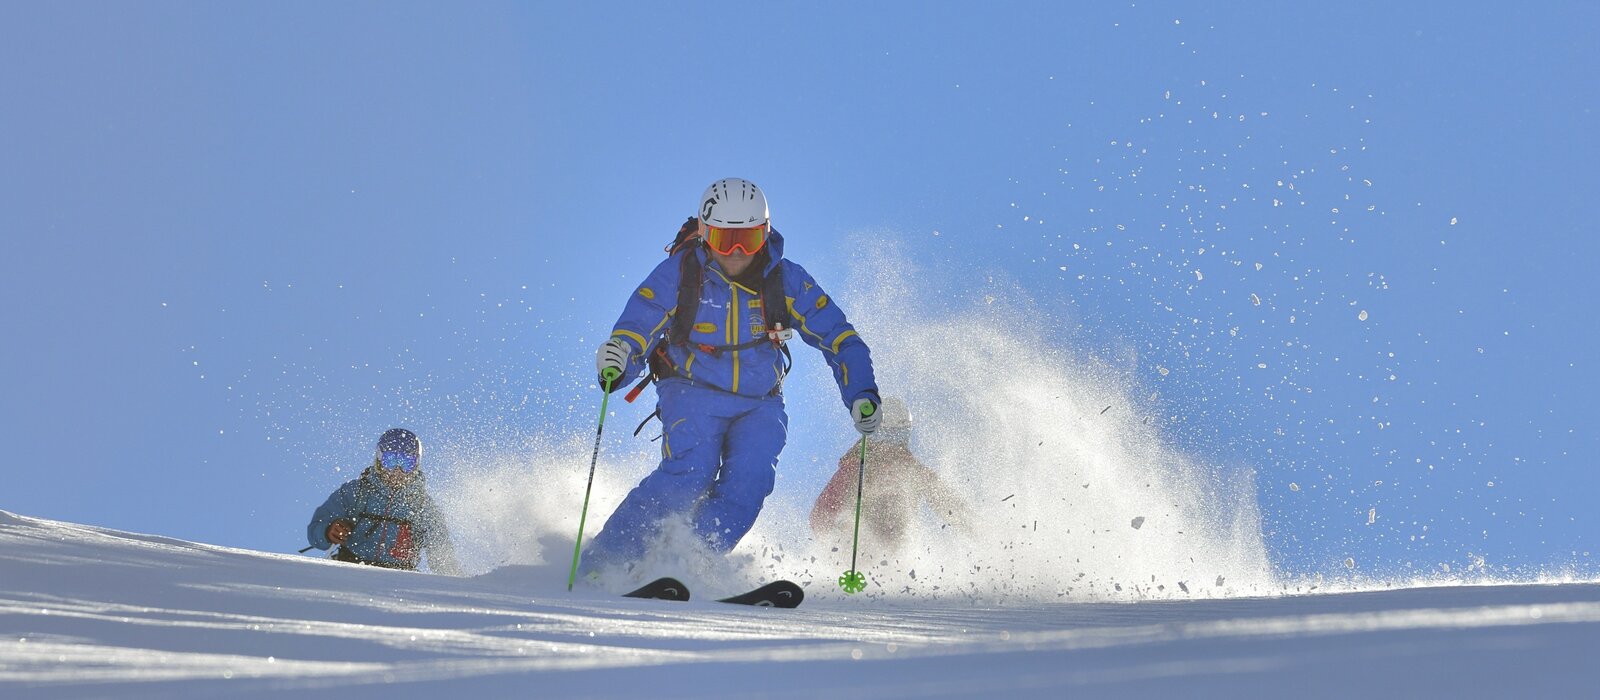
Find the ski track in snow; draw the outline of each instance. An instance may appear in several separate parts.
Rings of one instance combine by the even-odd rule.
[[[1593,583],[1447,586],[1294,596],[1102,603],[983,605],[972,601],[826,597],[789,611],[728,606],[701,594],[689,603],[622,599],[597,591],[566,592],[564,566],[508,566],[474,578],[458,579],[366,568],[311,557],[255,552],[0,513],[0,697],[178,697],[259,696],[413,697],[444,692],[489,696],[590,697],[1061,697],[1067,693],[1128,697],[1259,695],[1330,697],[1374,693],[1418,697],[1580,695],[1593,688],[1589,666],[1600,643],[1600,586]]]

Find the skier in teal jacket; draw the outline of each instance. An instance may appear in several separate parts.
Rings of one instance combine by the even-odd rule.
[[[415,570],[425,550],[429,568],[434,573],[454,576],[460,573],[448,530],[438,508],[428,494],[420,465],[421,443],[411,431],[397,428],[386,432],[380,439],[375,460],[359,477],[340,486],[315,513],[306,531],[311,546],[324,550],[337,545],[333,559],[388,568]]]

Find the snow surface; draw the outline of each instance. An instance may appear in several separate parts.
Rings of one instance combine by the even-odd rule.
[[[935,697],[1367,697],[1533,697],[1594,696],[1593,660],[1600,649],[1600,585],[1593,583],[1435,586],[1308,595],[1097,602],[986,603],[971,597],[841,597],[821,578],[804,582],[812,598],[798,610],[744,608],[711,602],[706,594],[686,603],[624,599],[596,590],[566,591],[564,566],[505,566],[476,577],[458,579],[348,565],[313,557],[247,551],[0,513],[0,697],[245,697],[258,695],[364,697],[729,697],[828,698]]]

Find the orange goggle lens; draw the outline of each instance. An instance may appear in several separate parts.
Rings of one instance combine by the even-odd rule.
[[[748,255],[754,255],[764,246],[768,231],[768,224],[763,224],[759,226],[743,228],[726,228],[708,225],[706,229],[705,240],[709,248],[715,252],[724,255],[730,255],[737,249]]]

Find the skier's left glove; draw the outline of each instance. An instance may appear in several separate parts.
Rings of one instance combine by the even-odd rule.
[[[867,398],[861,398],[852,403],[851,413],[855,427],[861,435],[870,435],[879,427],[881,416],[877,404]]]

